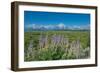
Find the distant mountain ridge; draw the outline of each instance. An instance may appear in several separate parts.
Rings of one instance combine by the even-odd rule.
[[[57,25],[38,25],[34,24],[25,26],[24,29],[26,31],[34,31],[37,30],[35,31],[39,30],[43,31],[50,30],[90,30],[90,25],[84,26],[68,26],[61,23]]]

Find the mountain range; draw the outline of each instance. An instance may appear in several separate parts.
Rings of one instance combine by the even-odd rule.
[[[25,26],[24,25],[24,30],[27,31],[41,30],[90,30],[90,25],[84,25],[86,26],[80,25],[82,26],[78,26],[74,25],[76,26],[73,26],[69,25],[71,26],[65,25],[62,23],[54,25],[52,24],[51,26],[50,24],[48,25],[41,25],[33,24]]]

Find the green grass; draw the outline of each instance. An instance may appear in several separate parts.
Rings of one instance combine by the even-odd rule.
[[[75,55],[74,55],[72,51],[72,53],[68,51],[66,51],[62,48],[60,46],[56,47],[53,47],[53,48],[49,46],[46,50],[45,48],[41,49],[39,47],[39,38],[42,32],[42,35],[46,35],[48,36],[48,40],[50,43],[50,40],[51,36],[55,34],[58,35],[63,35],[65,39],[66,38],[70,39],[69,40],[69,43],[71,43],[71,42],[76,40],[79,39],[82,46],[82,50],[88,47],[90,47],[90,32],[88,31],[34,31],[32,32],[25,32],[24,35],[24,54],[25,52],[24,60],[27,61],[33,61],[37,60],[35,61],[40,60],[38,61],[43,60],[52,60],[67,59],[76,59]],[[30,43],[31,40],[33,40],[33,45],[34,45],[33,49],[33,53],[28,56],[27,55],[28,47]],[[85,58],[88,56],[84,57],[86,56],[83,57]]]

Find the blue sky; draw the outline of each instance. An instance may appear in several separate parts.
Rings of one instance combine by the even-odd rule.
[[[90,14],[84,14],[80,13],[82,14],[76,13],[67,13],[53,12],[46,12],[32,11],[24,11],[24,27],[25,29],[30,28],[37,28],[41,27],[52,28],[56,26],[63,27],[67,28],[65,27],[76,28],[88,28],[90,25]]]

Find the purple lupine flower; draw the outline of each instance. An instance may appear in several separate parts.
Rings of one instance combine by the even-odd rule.
[[[41,48],[45,48],[47,46],[48,42],[48,36],[46,35],[47,36],[40,35],[39,42],[40,49]]]
[[[75,40],[77,41],[72,41],[72,43],[70,45],[70,52],[71,50],[78,59],[80,55],[80,49],[82,48],[79,40]]]
[[[33,40],[31,40],[28,47],[27,54],[28,58],[32,53],[33,49]]]
[[[39,42],[40,49],[41,48],[43,48],[45,43],[44,40],[45,39],[43,35],[40,35]]]

